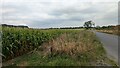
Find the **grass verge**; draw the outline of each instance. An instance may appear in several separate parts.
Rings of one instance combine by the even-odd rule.
[[[120,31],[118,30],[108,30],[102,29],[104,30],[97,30],[95,31],[106,33],[116,35],[120,36]]]

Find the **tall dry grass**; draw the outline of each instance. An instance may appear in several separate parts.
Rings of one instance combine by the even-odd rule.
[[[110,34],[119,35],[120,37],[120,25],[116,25],[118,26],[114,26],[109,28],[99,29],[95,31],[106,33]]]
[[[45,56],[48,55],[54,56],[57,55],[64,55],[64,54],[66,55],[75,56],[86,53],[87,52],[93,51],[93,53],[95,48],[96,50],[96,46],[97,46],[94,41],[96,41],[96,38],[94,37],[94,33],[85,31],[86,32],[82,31],[72,31],[74,32],[65,33],[63,34],[59,37],[55,39],[53,39],[47,43],[44,43],[39,49],[40,51],[41,49]]]

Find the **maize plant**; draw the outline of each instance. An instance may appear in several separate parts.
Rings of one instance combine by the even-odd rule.
[[[27,53],[33,50],[38,47],[44,42],[46,42],[54,38],[55,38],[61,34],[65,32],[66,32],[66,30],[62,30],[58,29],[57,31],[57,29],[47,30],[34,29],[26,28],[22,28],[6,27],[2,27],[2,52],[5,57],[3,57],[3,61],[5,61],[16,57]]]

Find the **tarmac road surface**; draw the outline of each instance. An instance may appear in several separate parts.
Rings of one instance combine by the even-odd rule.
[[[108,57],[112,59],[118,63],[118,37],[120,40],[120,37],[116,35],[108,34],[99,32],[93,31],[96,35],[103,45],[103,46],[105,49],[107,53]]]

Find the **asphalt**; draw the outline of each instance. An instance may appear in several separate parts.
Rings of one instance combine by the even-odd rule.
[[[120,38],[119,36],[110,34],[103,33],[94,31],[94,32],[103,45],[103,46],[107,53],[108,57],[112,59],[118,63],[118,38]],[[119,58],[120,58],[120,57],[119,56]]]

